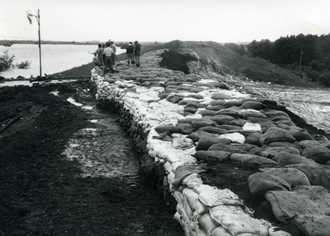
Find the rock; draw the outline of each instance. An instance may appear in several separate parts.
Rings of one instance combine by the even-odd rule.
[[[267,144],[273,142],[294,142],[295,140],[295,138],[287,131],[286,130],[274,127],[271,127],[261,136],[260,141],[263,144]]]
[[[219,143],[218,144],[214,144],[207,150],[216,150],[225,151],[233,153],[248,153],[250,149],[254,148],[255,146],[250,144],[246,144],[232,143],[228,145],[223,144]]]
[[[291,188],[302,185],[311,185],[311,184],[307,176],[301,171],[295,168],[266,168],[261,170],[267,174],[279,177],[283,179],[288,183],[290,184],[290,188]]]
[[[202,127],[207,126],[212,126],[216,124],[215,122],[209,119],[203,118],[199,119],[196,119],[192,120],[192,127],[196,130]]]
[[[311,146],[307,146],[303,149],[302,154],[302,155],[315,161],[319,163],[324,164],[330,160],[330,150],[326,147],[322,145],[318,144],[320,145]]]
[[[239,133],[236,132],[234,133],[223,134],[219,136],[220,138],[232,140],[230,141],[234,142],[243,144],[245,141],[245,136]]]
[[[231,143],[231,140],[227,139],[224,139],[216,136],[216,137],[205,136],[200,138],[197,145],[196,150],[208,150],[209,147],[214,144],[218,143],[222,143],[222,144],[226,145]]]
[[[242,128],[245,131],[262,132],[261,125],[257,123],[246,122]]]
[[[228,158],[230,154],[229,152],[221,151],[197,151],[194,156],[196,157],[196,159],[210,163],[217,163],[222,162]]]
[[[236,163],[243,167],[250,168],[269,167],[276,166],[277,164],[276,162],[270,159],[256,155],[248,154],[233,153],[229,158],[232,162]]]
[[[304,225],[308,224],[308,218],[313,221],[309,224],[315,224],[320,223],[321,226],[323,221],[319,222],[314,221],[329,215],[330,211],[330,195],[328,191],[324,188],[320,186],[299,186],[293,191],[269,191],[265,196],[267,200],[271,204],[273,213],[277,220],[284,223],[290,223],[297,224],[296,226],[299,228],[303,228]],[[304,221],[296,220],[291,219],[299,219],[299,217],[303,217],[306,219]],[[314,235],[319,235],[317,234],[311,234]],[[329,225],[329,222],[326,223]]]
[[[262,173],[256,173],[249,176],[248,181],[249,189],[252,195],[262,195],[269,191],[274,190],[290,190],[290,184],[283,179],[279,177],[265,173],[260,172]]]
[[[234,120],[234,117],[227,115],[216,115],[209,118],[210,119],[214,121],[218,124],[220,125],[224,124],[228,121]]]
[[[241,108],[246,109],[251,109],[260,110],[264,108],[265,107],[262,103],[255,101],[245,101],[241,106]]]

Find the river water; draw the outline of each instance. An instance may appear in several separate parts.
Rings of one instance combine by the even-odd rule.
[[[318,128],[323,130],[330,134],[330,89],[322,88],[302,88],[289,86],[270,84],[265,83],[261,82],[255,82],[243,81],[244,88],[250,92],[251,92],[268,99],[273,100],[281,104],[286,106],[289,110],[293,112],[297,115],[305,119],[308,123],[313,125]]]
[[[84,64],[91,62],[93,58],[93,53],[96,51],[97,47],[96,45],[58,45],[46,44],[42,46],[42,59],[43,73],[50,74],[59,72]],[[32,44],[15,44],[10,47],[0,46],[0,55],[7,50],[9,55],[15,55],[14,65],[23,61],[30,61],[30,67],[26,69],[21,69],[13,68],[4,72],[0,72],[0,76],[8,78],[15,78],[20,75],[24,77],[37,76],[39,75],[39,66],[38,45]],[[117,54],[123,53],[123,50],[117,47]]]

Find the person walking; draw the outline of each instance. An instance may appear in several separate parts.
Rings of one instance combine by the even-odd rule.
[[[141,44],[137,41],[135,41],[134,44],[134,59],[137,67],[140,67],[140,62],[141,48]]]
[[[128,46],[127,47],[126,52],[128,60],[128,65],[133,64],[134,59],[133,56],[134,58],[133,52],[134,54],[134,50],[132,42],[129,42]]]
[[[105,46],[106,46],[104,50],[104,63],[105,67],[104,72],[105,73],[109,72],[112,73],[114,72],[113,68],[113,64],[112,60],[113,48],[112,50],[110,42],[107,42]]]

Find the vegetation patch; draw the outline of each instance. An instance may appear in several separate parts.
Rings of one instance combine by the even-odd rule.
[[[161,54],[162,59],[160,63],[160,66],[170,69],[175,70],[181,71],[185,73],[185,74],[189,74],[190,72],[187,63],[191,61],[195,61],[196,59],[195,57],[189,54],[185,54],[181,53],[176,50],[170,49],[171,50],[167,50]]]

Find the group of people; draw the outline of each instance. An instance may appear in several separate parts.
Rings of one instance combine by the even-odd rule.
[[[131,42],[130,41],[126,49],[126,50],[128,61],[128,65],[132,64],[136,64],[137,67],[141,66],[140,65],[141,46],[141,45],[138,41],[135,41],[134,44]]]
[[[102,43],[98,44],[98,48],[95,53],[95,64],[103,68],[104,68],[104,73],[112,73],[116,72],[114,68],[116,61],[116,47],[114,43],[114,42],[109,40],[105,43]],[[134,64],[138,67],[140,66],[141,44],[137,41],[135,41],[134,44],[130,41],[126,47],[126,52],[128,60],[128,65]]]
[[[109,73],[113,73],[115,72],[114,67],[116,59],[116,48],[113,41],[107,41],[106,43],[102,43],[98,44],[98,48],[96,52],[95,53],[95,64],[104,68],[104,72],[106,73],[111,72]]]

